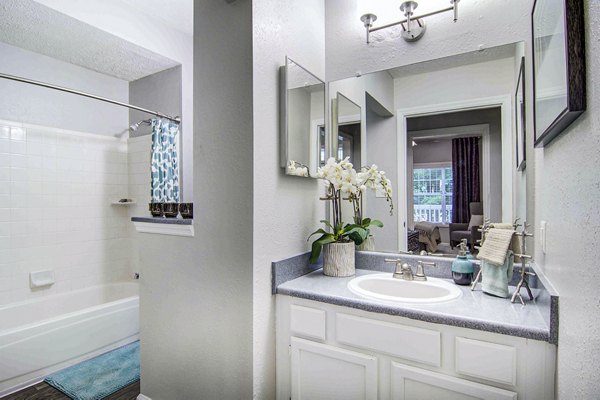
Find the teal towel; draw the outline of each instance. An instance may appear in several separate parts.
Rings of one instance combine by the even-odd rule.
[[[509,250],[505,259],[503,265],[494,264],[488,261],[482,260],[481,262],[482,276],[482,288],[485,293],[504,298],[508,297],[509,294],[508,289],[508,284],[512,279],[513,272],[514,256],[513,252]]]

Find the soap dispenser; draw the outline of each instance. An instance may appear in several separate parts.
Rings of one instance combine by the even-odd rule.
[[[471,253],[467,244],[467,239],[461,239],[461,243],[463,244],[466,251],[466,258],[469,260],[474,260],[475,258]]]
[[[471,260],[467,258],[468,249],[465,243],[461,242],[459,245],[459,253],[455,260],[453,261],[451,271],[452,269],[452,275],[455,283],[459,285],[470,285],[472,282],[474,272],[474,268]]]

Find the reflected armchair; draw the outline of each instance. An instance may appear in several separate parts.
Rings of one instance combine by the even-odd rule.
[[[469,223],[450,223],[449,228],[450,244],[452,248],[459,244],[462,239],[468,239],[466,240],[472,251],[477,240],[481,239],[481,232],[478,231],[479,227],[483,224],[483,207],[481,202],[471,202],[469,207],[471,218]]]

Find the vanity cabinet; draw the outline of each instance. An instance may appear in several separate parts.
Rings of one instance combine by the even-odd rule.
[[[320,399],[391,399],[395,400],[438,399],[554,400],[554,379],[556,347],[546,342],[439,324],[371,312],[283,295],[277,295],[277,398],[281,400]]]
[[[314,400],[349,399],[364,400],[377,398],[377,358],[372,356],[328,345],[302,339],[292,336],[290,341],[292,394],[292,399]]]

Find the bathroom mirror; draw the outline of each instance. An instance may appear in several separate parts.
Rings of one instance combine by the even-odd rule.
[[[337,104],[337,110],[332,108],[334,126],[342,120],[341,104],[353,103],[358,111],[363,107],[361,122],[362,135],[358,146],[362,160],[353,160],[356,166],[376,164],[393,183],[394,216],[390,216],[387,202],[375,194],[367,193],[364,215],[383,221],[384,229],[373,229],[376,251],[432,250],[421,239],[415,227],[429,224],[436,254],[455,254],[457,241],[450,238],[459,226],[454,223],[464,223],[466,229],[472,215],[482,214],[495,222],[512,222],[518,217],[521,222],[526,219],[525,201],[526,175],[516,168],[516,127],[513,102],[524,50],[521,42],[380,71],[330,82],[329,95]],[[440,244],[435,237],[438,233]]]
[[[341,160],[348,157],[350,162],[358,169],[361,165],[361,107],[342,94],[338,92],[334,101],[332,101],[332,132],[337,132],[337,135],[333,137],[333,147],[336,159]]]
[[[326,159],[327,149],[325,131],[325,83],[293,60],[286,58],[286,64],[280,69],[281,87],[280,103],[281,139],[281,166],[285,168],[286,174],[305,177],[315,177],[320,160]]]

